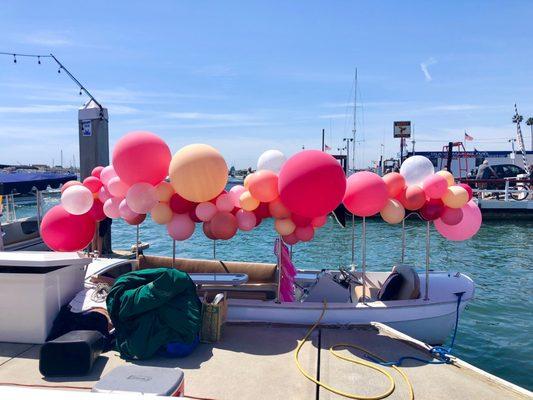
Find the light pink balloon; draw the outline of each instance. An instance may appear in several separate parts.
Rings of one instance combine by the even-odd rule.
[[[122,200],[121,198],[117,198],[113,197],[108,199],[104,202],[103,209],[105,215],[110,218],[115,219],[120,217],[120,214],[119,207]]]
[[[134,220],[139,214],[130,209],[130,208],[127,203],[126,199],[122,199],[119,206],[119,211],[120,217],[126,220]]]
[[[423,182],[422,187],[425,193],[429,198],[434,199],[438,199],[442,198],[447,191],[448,183],[445,177],[441,175],[437,174],[433,174],[425,178]]]
[[[234,207],[240,208],[239,198],[246,190],[245,186],[239,185],[235,185],[230,189],[229,194],[233,202]]]
[[[304,227],[296,227],[294,233],[297,239],[303,242],[307,242],[313,239],[314,235],[314,230],[312,226],[308,226]]]
[[[167,230],[169,235],[175,240],[181,241],[190,238],[194,232],[195,228],[195,224],[189,216],[188,214],[174,214],[173,218],[167,225]]]
[[[103,203],[109,199],[113,197],[109,192],[106,187],[107,186],[102,186],[99,191],[98,194],[98,199]]]
[[[111,179],[117,176],[116,172],[114,170],[113,166],[109,165],[109,166],[104,167],[100,174],[100,178],[101,182],[105,185],[107,185]]]
[[[236,212],[235,216],[237,219],[238,228],[243,231],[249,231],[253,229],[256,225],[257,221],[257,219],[254,213],[249,211],[243,210],[241,209]]]
[[[119,197],[124,198],[126,195],[129,188],[129,186],[125,183],[117,176],[110,179],[107,185],[107,188],[110,194],[115,197]]]
[[[440,234],[449,240],[456,241],[461,241],[469,239],[475,235],[480,228],[482,220],[481,212],[476,203],[471,200],[466,205],[461,208],[463,212],[463,218],[457,225],[446,225],[440,218],[434,221],[435,227]]]
[[[201,221],[206,222],[210,221],[215,215],[218,211],[216,205],[210,202],[202,202],[196,206],[196,215]]]
[[[69,213],[73,215],[81,215],[87,213],[91,208],[93,204],[94,200],[93,194],[91,192],[88,188],[82,185],[74,185],[67,188],[61,195],[61,204],[65,210]]]
[[[126,196],[126,201],[130,209],[135,212],[139,214],[144,214],[149,212],[158,202],[158,198],[155,187],[149,183],[143,182],[132,184],[132,186],[128,189]]]
[[[234,203],[232,198],[229,193],[224,193],[220,195],[219,195],[216,200],[216,206],[219,211],[226,212],[230,212],[232,211],[234,207]]]
[[[311,224],[313,227],[317,228],[321,227],[325,225],[327,221],[327,215],[324,216],[316,217],[312,219]]]

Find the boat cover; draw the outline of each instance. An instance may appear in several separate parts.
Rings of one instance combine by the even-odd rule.
[[[124,359],[145,359],[154,355],[165,345],[176,342],[186,344],[191,344],[197,339],[201,326],[201,303],[196,293],[196,287],[189,275],[184,272],[168,268],[157,268],[130,272],[118,278],[109,292],[107,299],[107,309],[116,330],[117,349]]]
[[[31,192],[33,188],[40,190],[44,190],[49,187],[54,188],[59,188],[60,185],[72,180],[77,180],[77,175],[70,173],[46,172],[24,172],[19,171],[15,172],[6,172],[0,173],[0,195],[15,193],[25,194]]]

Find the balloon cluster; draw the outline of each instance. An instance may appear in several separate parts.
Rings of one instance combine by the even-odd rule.
[[[433,221],[438,232],[447,239],[457,241],[469,239],[476,234],[480,227],[482,218],[480,210],[472,200],[472,190],[467,184],[455,184],[453,175],[447,171],[439,171],[435,173],[433,165],[430,160],[422,156],[412,156],[403,163],[399,173],[393,172],[387,174],[382,178],[376,174],[366,171],[353,174],[347,180],[347,187],[343,202],[349,211],[358,216],[367,217],[379,212],[383,220],[391,224],[401,223],[408,211],[417,212],[425,221]]]

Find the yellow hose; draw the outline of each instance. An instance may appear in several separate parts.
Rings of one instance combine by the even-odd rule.
[[[377,371],[386,376],[390,384],[389,388],[381,394],[373,396],[367,396],[350,393],[342,391],[316,379],[303,369],[299,361],[299,352],[312,333],[320,323],[324,315],[327,308],[327,304],[324,300],[324,306],[321,315],[312,327],[308,331],[297,347],[294,357],[297,366],[300,372],[308,379],[318,385],[331,392],[350,399],[367,400],[378,400],[389,396],[395,389],[395,384],[393,376],[385,369],[374,363],[368,362],[364,360],[344,356],[334,350],[340,347],[356,349],[384,362],[385,360],[367,350],[355,345],[346,343],[336,344],[330,347],[329,350],[332,355],[343,360],[368,367]],[[409,390],[409,399],[414,400],[414,393],[412,385],[407,376],[399,367],[393,365],[392,368],[396,370],[403,378],[407,385]]]

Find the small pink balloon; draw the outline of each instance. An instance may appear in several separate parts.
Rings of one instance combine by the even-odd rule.
[[[110,218],[115,219],[120,217],[120,213],[119,208],[122,199],[113,197],[111,197],[104,202],[103,209],[105,215]]]
[[[457,224],[460,223],[463,218],[463,212],[461,208],[455,208],[457,209],[446,207],[445,207],[444,211],[440,218],[444,224],[452,226]]]
[[[88,188],[82,185],[74,185],[67,188],[61,195],[61,204],[65,210],[71,214],[76,215],[81,215],[87,213],[91,208],[93,206],[94,200],[93,194],[91,192]]]
[[[463,211],[463,218],[457,225],[447,225],[440,218],[434,221],[435,227],[440,234],[449,240],[456,241],[461,241],[469,239],[475,235],[480,228],[482,220],[481,212],[478,206],[472,200],[460,209]]]
[[[139,214],[130,209],[130,208],[127,204],[127,203],[126,199],[122,199],[119,206],[119,211],[120,217],[126,220],[132,220],[138,216]]]
[[[107,185],[107,188],[111,195],[115,197],[119,197],[124,198],[126,195],[129,188],[129,186],[125,183],[117,176],[110,179]]]
[[[124,221],[130,225],[140,225],[145,220],[146,216],[146,214],[138,214],[137,216],[131,219],[127,219]]]
[[[253,229],[256,225],[257,221],[257,219],[254,213],[252,212],[240,209],[234,214],[237,219],[238,228],[243,231],[249,231]]]
[[[352,174],[347,180],[346,189],[343,202],[347,209],[355,215],[363,217],[371,216],[381,211],[387,203],[389,197],[389,193],[385,181],[377,174],[367,171],[362,171]]]
[[[77,186],[82,185],[82,183],[78,181],[72,180],[65,183],[61,186],[61,193],[62,193],[68,188],[71,186]]]
[[[169,235],[175,240],[182,241],[187,239],[191,237],[194,232],[195,228],[195,223],[191,219],[188,214],[174,214],[171,220],[167,225],[167,230]]]
[[[307,226],[305,227],[297,227],[294,232],[295,235],[298,240],[303,242],[307,242],[313,239],[314,235],[314,230],[312,226]]]
[[[99,191],[98,194],[98,199],[103,203],[109,199],[113,197],[109,192],[105,186],[102,186]]]
[[[126,200],[128,205],[131,210],[139,214],[144,214],[149,212],[158,202],[158,198],[155,187],[149,183],[143,182],[132,184],[132,186],[128,189],[126,196]]]
[[[230,189],[229,194],[233,202],[234,207],[240,208],[240,204],[239,199],[242,194],[246,191],[245,187],[241,185],[235,185]]]
[[[446,192],[448,187],[448,183],[445,177],[441,175],[437,174],[433,174],[425,178],[423,182],[422,187],[427,197],[434,199],[439,199],[443,197]]]
[[[216,206],[219,211],[224,212],[230,212],[232,211],[234,207],[234,203],[232,198],[229,193],[226,193],[219,195],[216,200]]]
[[[109,166],[104,167],[100,173],[100,179],[104,185],[107,185],[111,179],[117,176],[116,172],[114,170],[113,166],[109,165]]]
[[[102,183],[98,178],[93,176],[89,176],[83,180],[83,185],[89,189],[92,193],[98,193],[103,184]]]
[[[201,221],[206,222],[210,221],[215,215],[218,211],[216,205],[210,202],[201,202],[203,203],[199,203],[196,207],[196,215]]]
[[[288,235],[282,236],[283,241],[287,244],[289,245],[293,245],[297,244],[299,240],[294,232]]]
[[[327,215],[324,216],[316,217],[312,219],[311,224],[313,227],[318,228],[322,227],[323,226],[327,223]]]
[[[101,173],[104,168],[103,166],[97,166],[92,170],[91,175],[97,178],[100,178]]]

